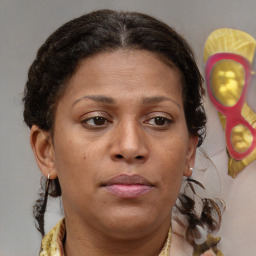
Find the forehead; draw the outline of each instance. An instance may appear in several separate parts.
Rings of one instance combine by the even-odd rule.
[[[182,89],[179,72],[173,65],[162,57],[154,53],[144,50],[116,50],[114,51],[106,52],[97,54],[83,60],[79,64],[75,72],[68,82],[67,93],[72,93],[80,87],[81,90],[93,91],[98,90],[113,89],[113,95],[117,89],[130,90],[135,90],[137,91],[149,89],[151,93],[156,93],[162,90],[169,94],[172,94],[174,89],[181,93]]]

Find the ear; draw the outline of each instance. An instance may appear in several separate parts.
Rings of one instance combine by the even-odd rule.
[[[57,178],[57,173],[55,167],[55,161],[54,150],[52,140],[49,133],[41,129],[37,126],[33,125],[30,132],[30,142],[35,158],[40,169],[44,176],[51,178],[49,179],[53,179]]]
[[[199,138],[196,136],[194,136],[190,135],[188,145],[187,157],[186,162],[185,169],[183,174],[185,177],[189,177],[192,175],[192,171],[193,170],[189,169],[194,167],[196,152],[196,150],[198,143]]]

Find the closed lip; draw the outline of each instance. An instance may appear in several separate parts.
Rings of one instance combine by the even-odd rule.
[[[139,197],[151,191],[154,187],[154,185],[145,178],[142,176],[136,174],[134,175],[130,175],[123,174],[116,176],[105,182],[102,186],[109,192],[113,194],[118,197],[125,198],[134,198]]]
[[[103,186],[107,186],[116,184],[131,185],[142,185],[153,186],[153,184],[147,180],[147,179],[140,175],[134,174],[135,175],[130,175],[122,174],[117,176],[116,176],[107,181],[103,183]]]

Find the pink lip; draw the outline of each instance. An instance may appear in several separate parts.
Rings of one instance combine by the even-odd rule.
[[[143,177],[139,175],[133,175],[131,176],[123,174],[115,177],[106,182],[103,186],[107,189],[107,191],[119,197],[126,198],[135,198],[147,193],[153,189],[155,187],[148,180]]]

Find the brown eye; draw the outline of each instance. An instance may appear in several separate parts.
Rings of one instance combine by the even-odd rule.
[[[106,125],[106,124],[110,122],[105,118],[100,116],[94,116],[96,117],[92,117],[85,120],[83,122],[84,125],[87,126],[91,127],[102,126]]]
[[[165,125],[167,120],[165,119],[167,118],[161,117],[156,117],[155,119],[154,117],[155,124],[160,126]]]
[[[104,125],[106,120],[105,118],[101,117],[95,117],[94,119],[93,117],[94,124],[97,125]]]
[[[145,122],[153,127],[162,127],[165,128],[163,127],[167,128],[168,127],[171,122],[172,124],[172,120],[162,116],[157,116],[155,117],[154,117],[148,120],[149,121]]]

